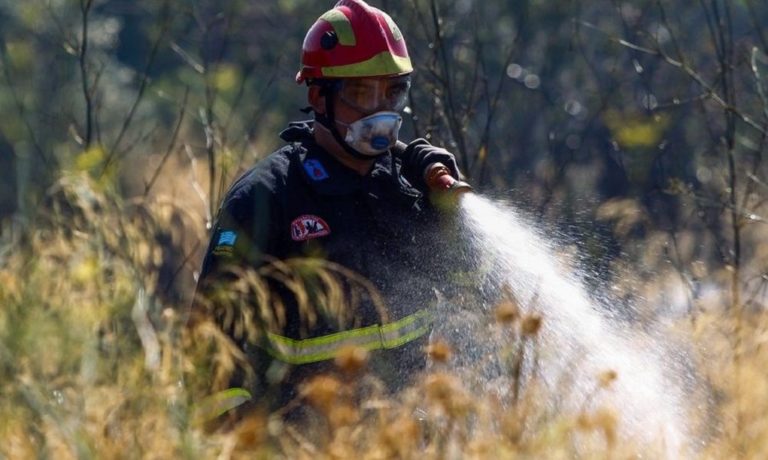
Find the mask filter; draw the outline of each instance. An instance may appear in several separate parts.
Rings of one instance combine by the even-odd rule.
[[[399,130],[402,123],[402,117],[396,112],[382,111],[360,119],[350,124],[337,121],[337,123],[347,126],[347,131],[345,141],[350,147],[364,155],[371,156],[377,156],[384,152],[394,145],[398,139]]]

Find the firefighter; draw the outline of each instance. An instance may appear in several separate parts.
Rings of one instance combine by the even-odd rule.
[[[413,71],[403,35],[388,14],[359,0],[341,0],[312,25],[305,37],[296,82],[306,84],[313,120],[292,123],[279,135],[287,144],[255,165],[231,186],[220,208],[198,282],[196,303],[205,307],[248,358],[253,371],[250,381],[243,372],[233,377],[231,385],[244,386],[252,398],[251,403],[277,409],[298,397],[297,386],[309,376],[328,371],[338,351],[352,345],[369,351],[369,369],[391,389],[402,388],[425,363],[424,347],[430,328],[435,289],[446,280],[438,261],[445,235],[440,213],[430,202],[425,175],[431,166],[440,162],[456,180],[460,176],[453,154],[422,139],[406,144],[397,140]],[[329,269],[344,293],[357,300],[341,302],[353,311],[337,312],[338,305],[328,305],[327,277],[315,276],[313,280],[290,284],[298,260],[317,261],[317,270]],[[271,295],[255,295],[249,301],[225,308],[219,305],[247,269],[260,270]]]

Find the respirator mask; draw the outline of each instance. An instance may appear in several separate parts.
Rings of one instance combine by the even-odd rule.
[[[352,123],[348,124],[337,120],[337,123],[347,127],[347,132],[344,139],[347,144],[354,149],[364,155],[371,156],[376,156],[386,151],[394,145],[398,139],[399,130],[402,124],[402,118],[397,112],[385,111],[381,111],[360,119]]]
[[[347,79],[340,81],[336,90],[341,101],[348,106],[364,114],[370,114],[352,123],[346,123],[336,120],[337,123],[347,128],[346,135],[343,140],[354,150],[365,156],[374,157],[383,153],[396,144],[403,117],[398,113],[406,107],[411,83],[410,76],[405,75],[396,77]]]

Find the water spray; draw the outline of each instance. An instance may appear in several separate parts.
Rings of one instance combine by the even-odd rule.
[[[675,372],[675,359],[664,351],[663,344],[630,326],[615,323],[610,319],[615,306],[605,294],[587,290],[581,281],[579,271],[556,257],[557,249],[551,234],[542,235],[513,208],[473,193],[470,185],[451,176],[449,168],[436,163],[428,168],[425,179],[438,206],[457,209],[463,231],[472,244],[471,258],[475,258],[478,267],[486,267],[475,288],[481,292],[479,298],[455,302],[444,299],[439,303],[441,321],[434,326],[433,338],[449,338],[449,344],[456,352],[450,366],[468,381],[476,380],[480,391],[503,395],[508,389],[504,363],[488,358],[509,347],[509,343],[520,344],[521,361],[516,382],[524,385],[537,381],[537,403],[545,412],[577,414],[606,407],[616,408],[620,414],[619,430],[626,439],[635,439],[642,443],[661,440],[660,458],[687,458],[693,440],[685,424],[684,377]],[[521,315],[542,319],[535,339],[511,339],[508,332],[497,335],[491,324],[494,306],[499,304],[507,288],[514,299]],[[610,385],[601,383],[605,375],[611,376]],[[563,391],[563,382],[568,382],[568,392]]]

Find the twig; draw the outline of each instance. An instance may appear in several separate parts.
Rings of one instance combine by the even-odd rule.
[[[750,63],[751,70],[754,78],[757,91],[763,106],[763,115],[768,123],[768,98],[764,87],[762,83],[761,76],[757,63],[757,58],[759,51],[757,47],[753,47],[751,52]]]
[[[23,122],[30,140],[37,154],[48,172],[52,171],[54,166],[51,161],[39,141],[36,132],[26,114],[26,110],[19,96],[19,91],[15,91],[13,80],[10,73],[11,65],[10,61],[8,57],[5,45],[0,37],[0,58],[2,62],[3,75],[7,85],[19,118]]]
[[[453,142],[457,144],[459,154],[465,158],[466,152],[465,138],[462,132],[462,126],[459,119],[454,93],[454,86],[451,77],[451,71],[439,12],[436,0],[431,0],[430,5],[431,18],[435,33],[435,51],[442,74],[443,81],[442,88],[445,94],[446,120],[448,124]],[[465,163],[466,159],[461,162]]]
[[[156,124],[141,132],[127,145],[122,149],[118,150],[116,153],[116,158],[123,158],[138,147],[139,147],[148,139],[153,136],[156,132],[162,128],[161,124]]]
[[[731,112],[753,129],[764,135],[768,135],[768,130],[753,120],[750,116],[743,113],[737,108],[725,101],[711,85],[707,83],[701,75],[683,61],[675,59],[668,55],[660,48],[653,49],[635,44],[606,34],[609,40],[622,46],[643,52],[650,55],[658,57],[673,66],[678,68],[692,79],[706,91],[707,97],[718,104],[727,112]],[[585,21],[580,21],[581,25],[600,32],[605,33],[593,24]]]
[[[749,16],[752,23],[755,31],[762,46],[764,53],[768,53],[768,40],[763,30],[764,24],[759,22],[760,15],[758,13],[755,9],[754,4],[754,0],[746,0],[746,5],[749,11]]]
[[[117,151],[127,131],[132,123],[138,107],[143,99],[150,79],[149,74],[153,65],[161,44],[168,30],[170,21],[169,6],[168,0],[163,4],[163,26],[158,36],[153,45],[142,73],[142,77],[135,97],[131,107],[109,152],[102,168],[101,175],[105,174],[108,168],[115,159],[124,154]]]
[[[208,204],[209,202],[205,194],[204,188],[200,185],[195,176],[197,167],[197,162],[191,149],[189,144],[184,144],[184,150],[191,164],[191,172],[190,176],[193,189],[203,203],[206,214],[206,229],[212,229],[213,223],[212,213]]]
[[[184,256],[173,272],[170,278],[167,282],[163,287],[163,292],[168,292],[178,278],[180,273],[183,269],[190,261],[196,254],[201,245],[198,240],[193,247]]]
[[[144,288],[142,287],[138,289],[136,300],[132,309],[131,315],[145,353],[145,369],[152,371],[157,370],[160,363],[160,353],[161,347],[155,330],[148,317],[148,297]]]
[[[92,6],[93,0],[80,0],[81,22],[81,39],[78,51],[78,59],[81,78],[81,83],[82,91],[85,103],[85,124],[84,149],[89,149],[92,141],[93,119],[93,113],[92,90],[89,83],[87,56],[88,50],[88,17]]]
[[[245,125],[249,127],[246,132],[244,141],[237,158],[237,162],[238,166],[242,164],[245,153],[250,141],[254,138],[257,127],[259,124],[260,119],[266,115],[266,113],[259,104],[263,99],[264,94],[272,87],[276,79],[279,67],[279,60],[283,58],[278,58],[278,63],[274,66],[274,70],[262,89],[257,98],[257,104],[256,102],[249,118],[248,116]]]
[[[175,52],[195,71],[200,74],[203,74],[205,70],[204,70],[203,66],[199,63],[188,53],[179,45],[175,42],[173,40],[170,44],[171,49]]]
[[[150,180],[146,185],[144,195],[147,196],[152,188],[169,156],[173,152],[186,112],[189,92],[189,85],[185,89],[184,96],[177,120],[177,122],[172,133],[172,135],[167,147],[164,155]]]
[[[487,163],[487,149],[488,151],[491,135],[492,121],[498,108],[505,80],[506,70],[511,63],[514,55],[515,48],[514,43],[510,48],[502,67],[502,73],[499,77],[497,85],[488,105],[488,113],[478,149],[477,157],[473,168],[480,161],[480,169],[477,180],[481,183],[483,182]],[[485,154],[481,155],[482,149],[485,149]],[[515,43],[517,42],[519,35],[515,37]]]

